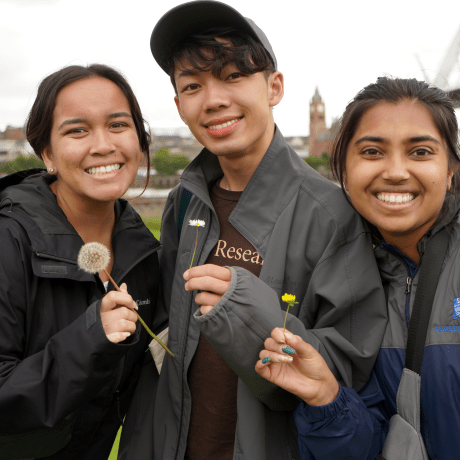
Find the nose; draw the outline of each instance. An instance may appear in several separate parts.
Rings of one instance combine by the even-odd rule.
[[[106,129],[96,129],[93,133],[92,145],[90,153],[93,154],[105,155],[113,152],[116,148],[112,140],[111,135]]]
[[[229,107],[231,103],[230,101],[229,94],[224,85],[221,81],[215,78],[212,78],[211,81],[208,81],[205,88],[205,97],[203,103],[203,110],[208,113],[217,110],[221,108]]]
[[[382,178],[391,182],[396,183],[402,182],[410,178],[410,173],[408,167],[408,161],[404,153],[395,152],[387,156],[384,170],[382,174]]]

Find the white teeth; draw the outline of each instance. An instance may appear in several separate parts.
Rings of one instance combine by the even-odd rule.
[[[229,126],[234,123],[238,121],[238,118],[230,121],[226,122],[222,124],[216,125],[208,126],[209,129],[221,129],[225,127]]]
[[[122,166],[119,164],[113,164],[111,165],[90,168],[89,169],[85,171],[90,174],[103,174],[118,170]]]
[[[388,203],[396,203],[398,204],[402,203],[406,203],[411,201],[416,197],[412,194],[408,193],[404,194],[386,193],[379,193],[378,195],[377,193],[377,198],[382,201]]]

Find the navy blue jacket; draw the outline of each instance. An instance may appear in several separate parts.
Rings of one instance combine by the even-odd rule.
[[[337,399],[327,406],[315,408],[302,404],[296,409],[296,422],[299,433],[299,443],[303,460],[318,459],[373,459],[382,449],[390,418],[397,412],[396,397],[402,372],[404,367],[408,328],[418,283],[418,277],[423,259],[416,265],[390,245],[382,244],[375,251],[378,264],[387,299],[389,320],[370,382],[359,392],[360,398],[352,388],[341,388]],[[421,431],[429,456],[434,460],[457,460],[460,454],[460,330],[460,231],[458,211],[458,204],[451,203],[448,214],[432,228],[419,245],[419,252],[424,253],[424,244],[437,232],[449,224],[450,241],[435,295],[426,342],[421,373]]]

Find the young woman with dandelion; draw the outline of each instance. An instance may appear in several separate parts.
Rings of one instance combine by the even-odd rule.
[[[42,81],[27,122],[27,138],[39,158],[43,159],[47,169],[15,173],[0,180],[0,397],[0,458],[106,459],[131,399],[150,339],[137,320],[136,310],[152,330],[161,332],[167,320],[166,313],[155,308],[158,285],[158,243],[129,204],[120,198],[134,181],[140,163],[145,158],[149,164],[149,139],[136,98],[123,76],[113,69],[102,65],[72,66],[56,71]],[[76,258],[82,246],[91,242],[97,243],[107,251],[79,262],[86,271],[79,269]],[[119,292],[109,280],[109,275],[121,286]]]
[[[352,388],[340,387],[320,355],[298,336],[279,328],[274,329],[255,367],[260,375],[297,395],[304,401],[295,411],[302,459],[375,459],[382,450],[385,459],[429,459],[447,460],[458,458],[460,416],[458,412],[458,384],[460,378],[460,288],[458,269],[460,260],[459,177],[460,156],[457,119],[447,93],[416,80],[379,78],[376,83],[365,87],[349,104],[342,118],[342,125],[333,149],[333,167],[335,175],[351,203],[371,225],[375,242],[375,253],[386,292],[389,320],[371,380],[358,395]],[[419,319],[414,303],[419,304],[418,294],[429,285],[423,269],[432,252],[442,268],[437,282],[431,311],[427,318],[427,334],[421,340],[420,370],[411,370],[417,359],[405,361],[412,344],[412,322]],[[447,252],[430,250],[444,231],[447,239]],[[296,350],[292,357],[280,350],[287,344]],[[429,279],[434,277],[433,264],[429,264]]]

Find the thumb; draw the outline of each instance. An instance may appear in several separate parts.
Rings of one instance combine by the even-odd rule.
[[[127,284],[126,283],[122,283],[120,286],[120,291],[123,292],[128,292],[127,288]]]

